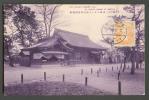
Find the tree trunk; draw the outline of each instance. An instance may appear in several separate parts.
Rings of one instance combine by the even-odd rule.
[[[142,67],[142,62],[140,62],[140,70]]]
[[[136,69],[139,69],[140,55],[138,49],[137,50],[136,55],[135,59],[136,57]]]
[[[23,46],[25,46],[23,34],[21,32],[21,42]]]
[[[126,68],[126,55],[124,58],[124,62],[123,71],[124,72]]]
[[[43,13],[44,21],[45,28],[46,36],[48,36],[48,35],[47,22],[46,16],[47,18],[46,13],[47,9],[45,5],[43,3],[43,9],[44,9]]]
[[[7,42],[6,43],[6,50],[9,57],[9,65],[12,67],[14,67],[12,58],[9,51],[9,46]]]
[[[20,33],[21,37],[21,42],[24,47],[25,45],[24,39],[23,32],[19,27],[17,27]]]
[[[44,20],[45,28],[46,36],[48,36],[47,29],[47,25],[46,18],[44,16]]]
[[[136,69],[139,69],[139,62],[136,62]]]
[[[131,73],[132,75],[135,74],[135,48],[133,46],[132,50],[131,61],[132,66],[131,67]]]
[[[11,56],[9,54],[9,65],[12,67],[14,67],[13,62],[13,60]]]
[[[132,63],[131,72],[132,75],[135,74],[135,62],[134,61],[130,62]]]
[[[51,13],[49,26],[49,38],[51,34],[50,35],[51,31],[51,28],[53,17],[55,11],[57,7],[58,6],[55,6]]]

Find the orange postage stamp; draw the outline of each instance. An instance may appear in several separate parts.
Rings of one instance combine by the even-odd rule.
[[[114,46],[117,47],[131,47],[135,46],[135,22],[133,21],[116,21],[114,27],[114,38],[113,36],[114,40]]]

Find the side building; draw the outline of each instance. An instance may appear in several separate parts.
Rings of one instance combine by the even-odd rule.
[[[39,42],[31,47],[22,49],[20,55],[21,55],[21,59],[20,64],[23,66],[29,66],[32,64],[40,64],[44,62],[44,63],[59,64],[57,63],[66,64],[97,64],[101,63],[101,58],[102,60],[103,52],[107,49],[103,47],[102,47],[91,41],[88,37],[88,36],[83,35],[59,29],[55,29],[52,37],[47,38]]]

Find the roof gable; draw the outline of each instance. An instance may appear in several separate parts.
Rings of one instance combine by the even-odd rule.
[[[102,47],[91,41],[88,37],[89,36],[84,35],[71,32],[62,30],[60,29],[55,29],[54,34],[54,35],[58,35],[70,44],[70,45],[78,47],[92,48],[97,49],[106,49]]]

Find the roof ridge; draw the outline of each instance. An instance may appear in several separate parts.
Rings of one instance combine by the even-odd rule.
[[[77,35],[85,37],[89,39],[90,38],[86,35],[79,33],[81,34],[78,33],[65,30],[61,29],[55,28],[54,32],[55,30],[58,31],[66,33],[70,33],[74,35]]]

